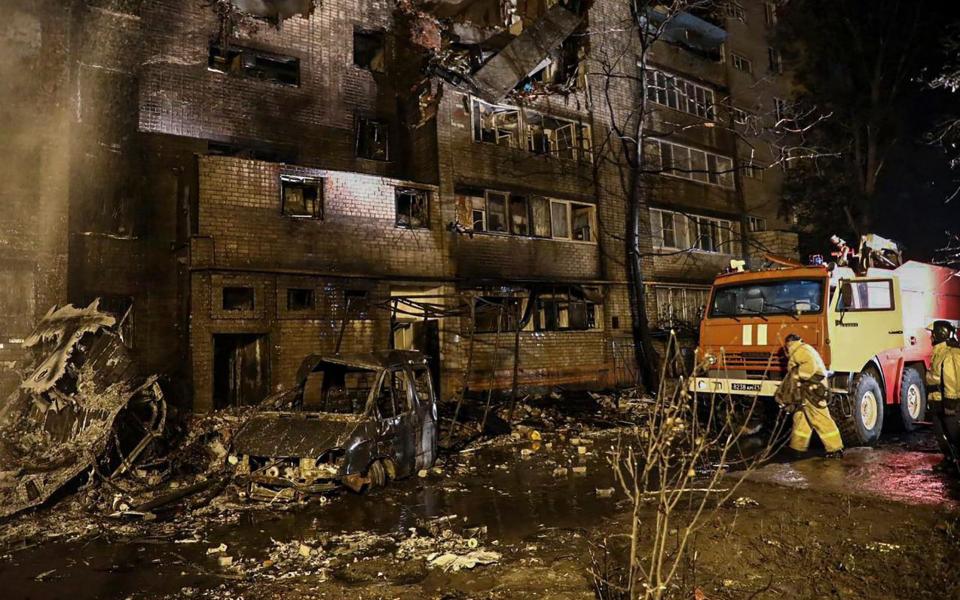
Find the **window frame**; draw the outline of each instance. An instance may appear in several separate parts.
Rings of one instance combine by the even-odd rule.
[[[838,282],[837,290],[836,313],[859,312],[889,312],[897,310],[893,281],[891,278],[871,278],[869,279],[845,279]],[[844,285],[864,284],[868,286],[877,283],[885,283],[889,293],[889,306],[881,308],[841,308],[842,296],[842,289]],[[868,301],[870,297],[869,289],[867,293]]]
[[[325,205],[324,190],[325,178],[321,177],[299,176],[299,175],[280,173],[279,178],[280,208],[282,216],[293,219],[310,220],[315,220],[320,221],[324,220],[324,213]],[[317,194],[314,210],[312,214],[287,213],[287,200],[284,190],[284,183],[304,187],[315,187]]]
[[[659,165],[659,174],[670,177],[717,187],[728,190],[736,190],[736,184],[733,174],[733,158],[712,152],[678,143],[651,137],[648,141],[656,146]],[[690,167],[691,161],[691,152],[703,153],[707,161],[706,181],[700,180]],[[677,172],[675,162],[676,148],[681,148],[687,157],[687,167]],[[663,158],[665,154],[670,154],[670,166],[664,164]],[[721,169],[718,164],[721,160],[727,163],[729,167]],[[664,146],[671,148],[668,153],[664,153]],[[715,167],[711,169],[711,160]]]
[[[766,218],[754,216],[749,214],[747,217],[748,231],[752,233],[766,231]]]
[[[734,224],[733,220],[675,211],[664,208],[650,207],[651,239],[655,248],[672,251],[692,251],[710,254],[725,255],[734,255],[731,247],[734,242]],[[716,241],[711,235],[710,242],[712,249],[703,247],[704,234],[701,230],[702,222],[715,227],[712,231],[717,232]],[[674,245],[666,245],[667,240],[664,235],[664,215],[669,215],[672,227],[668,230],[672,231]]]
[[[432,193],[425,189],[407,186],[396,186],[394,188],[395,206],[395,228],[415,231],[420,230],[430,230],[430,217],[431,211],[430,206]],[[400,222],[401,212],[399,204],[401,195],[407,195],[414,192],[418,197],[422,196],[423,200],[424,213],[422,217],[422,223],[419,227],[412,224],[413,218],[412,212],[407,216],[409,223],[405,225]]]
[[[773,46],[768,46],[767,50],[768,54],[768,70],[773,73],[778,74],[783,74],[783,63],[782,54],[778,49]]]
[[[286,306],[285,311],[288,313],[308,313],[316,310],[316,291],[312,288],[298,287],[286,287]],[[299,292],[306,292],[309,298],[309,303],[307,306],[299,307],[293,307],[291,304],[292,295]]]
[[[354,25],[352,40],[352,64],[356,68],[374,73],[384,73],[386,70],[385,60],[386,62],[387,47],[386,32],[378,29],[365,29]],[[357,62],[357,37],[379,38],[379,52],[381,59],[381,64],[379,68],[374,67],[376,54],[367,65],[363,65]]]
[[[299,56],[287,55],[251,47],[232,44],[224,46],[215,41],[209,44],[207,70],[213,72],[245,78],[290,87],[300,87],[302,82],[301,61]],[[296,71],[294,81],[287,81],[279,77],[266,77],[257,74],[256,63],[258,59],[279,63],[289,63],[293,65]],[[250,59],[244,57],[252,57],[252,66],[248,66]]]
[[[657,327],[674,326],[678,321],[696,323],[701,308],[705,308],[709,301],[710,288],[706,286],[686,286],[653,284],[656,303]],[[665,292],[667,299],[667,306],[675,307],[674,296],[678,293],[681,297],[681,313],[678,320],[676,311],[670,311],[670,315],[665,315],[665,307],[661,300],[661,292]],[[701,300],[695,308],[686,301],[690,294],[694,294]],[[689,310],[694,313],[690,315],[684,314]]]
[[[716,95],[714,89],[697,83],[692,80],[658,68],[650,68],[646,70],[644,82],[644,90],[648,99],[655,104],[681,112],[702,118],[708,121],[716,121]],[[703,98],[703,103],[697,98],[702,92]],[[689,110],[692,102],[695,110]],[[671,104],[671,94],[673,94],[673,104]]]
[[[731,64],[735,70],[745,73],[753,74],[752,61],[743,55],[731,50],[730,54],[731,60]]]
[[[592,162],[592,142],[590,125],[579,120],[556,116],[525,108],[489,103],[471,94],[468,98],[470,103],[471,136],[474,143],[478,143],[509,147],[529,153],[550,157],[560,160]],[[516,115],[516,132],[500,135],[499,116],[505,114]],[[570,127],[572,146],[560,149],[556,132]],[[485,107],[493,113],[493,127],[485,127],[481,109]],[[537,128],[539,128],[542,147],[538,147],[535,141]],[[544,126],[546,121],[551,121],[556,126],[549,128]],[[483,133],[493,130],[492,140]],[[570,154],[562,157],[561,152]],[[507,140],[505,144],[500,141]]]
[[[731,19],[735,19],[743,23],[746,23],[745,12],[743,5],[739,0],[730,0],[724,7],[726,16]]]
[[[255,286],[247,285],[223,285],[221,288],[221,295],[220,310],[225,313],[245,313],[257,310],[257,294]],[[245,295],[249,290],[250,300],[250,307],[227,308],[227,295],[238,290],[243,290]]]
[[[358,115],[354,118],[356,119],[354,153],[355,157],[364,160],[370,160],[380,162],[390,162],[391,156],[390,131],[389,123],[385,120]],[[375,125],[384,136],[383,147],[383,158],[372,155],[367,155],[361,154],[361,133],[365,139],[367,133],[367,128]]]

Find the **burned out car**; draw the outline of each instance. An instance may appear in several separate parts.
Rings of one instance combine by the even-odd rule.
[[[423,354],[413,351],[390,350],[363,354],[324,357],[313,355],[306,358],[298,371],[296,388],[263,401],[265,409],[253,415],[236,434],[229,459],[235,466],[238,481],[247,483],[250,497],[263,500],[290,500],[344,486],[356,492],[383,485],[390,479],[406,477],[432,465],[437,455],[437,415],[436,398],[427,361]]]

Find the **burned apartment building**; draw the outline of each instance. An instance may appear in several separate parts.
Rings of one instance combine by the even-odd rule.
[[[732,258],[756,256],[760,247],[788,254],[793,243],[776,211],[781,174],[769,166],[776,157],[754,153],[747,124],[769,110],[767,87],[786,98],[790,87],[766,60],[773,7],[758,1],[732,2],[725,13],[675,17],[650,55],[651,69],[604,86],[602,66],[614,52],[634,51],[630,40],[614,43],[590,34],[631,18],[629,7],[611,0],[547,2],[346,2],[214,0],[77,0],[64,9],[61,53],[70,139],[63,194],[70,232],[55,236],[63,286],[16,310],[34,317],[52,302],[102,300],[102,306],[120,316],[126,339],[146,370],[164,373],[198,412],[256,402],[271,392],[291,387],[304,356],[390,347],[420,349],[429,355],[442,399],[463,389],[566,385],[605,386],[634,381],[632,322],[624,257],[626,198],[621,175],[608,159],[611,124],[646,92],[652,101],[649,159],[660,166],[645,210],[643,242],[649,320],[658,327],[694,320],[710,280]]]

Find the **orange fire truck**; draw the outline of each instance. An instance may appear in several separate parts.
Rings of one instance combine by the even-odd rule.
[[[834,397],[831,407],[847,445],[870,445],[878,440],[885,418],[897,413],[906,431],[925,418],[926,400],[924,377],[932,352],[929,328],[937,318],[957,323],[960,318],[960,272],[911,260],[893,269],[871,268],[859,274],[849,267],[807,266],[782,266],[763,270],[732,272],[719,275],[713,285],[700,330],[697,373],[690,379],[690,388],[700,393],[719,393],[772,398],[787,369],[782,345],[787,335],[794,332],[819,351],[830,373],[829,383]]]

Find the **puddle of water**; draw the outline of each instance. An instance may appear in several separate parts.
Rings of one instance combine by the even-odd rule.
[[[909,504],[940,506],[954,508],[960,505],[953,482],[949,476],[934,471],[933,467],[943,459],[939,454],[907,450],[897,446],[883,446],[875,448],[849,448],[842,459],[809,458],[792,462],[768,464],[747,476],[749,480],[776,484],[784,486],[816,489],[830,492],[874,497]]]
[[[149,597],[177,593],[183,586],[208,587],[220,584],[215,558],[206,556],[206,549],[225,543],[231,556],[265,558],[274,540],[285,541],[315,537],[320,532],[372,531],[378,533],[401,532],[427,518],[457,514],[469,526],[487,525],[489,539],[506,544],[517,543],[545,527],[590,529],[615,512],[616,498],[598,498],[595,489],[615,487],[612,472],[597,450],[577,464],[586,464],[588,474],[554,477],[541,452],[526,460],[517,460],[518,449],[487,450],[469,459],[479,472],[467,476],[404,480],[365,496],[345,494],[325,505],[313,504],[293,512],[249,512],[233,525],[211,526],[201,544],[179,544],[165,540],[149,543],[110,543],[99,539],[82,544],[52,543],[18,553],[9,561],[0,562],[0,579],[6,583],[5,598],[69,597],[73,600],[102,598]],[[37,574],[56,569],[45,581],[34,581]],[[496,469],[495,465],[507,465],[507,469]]]

